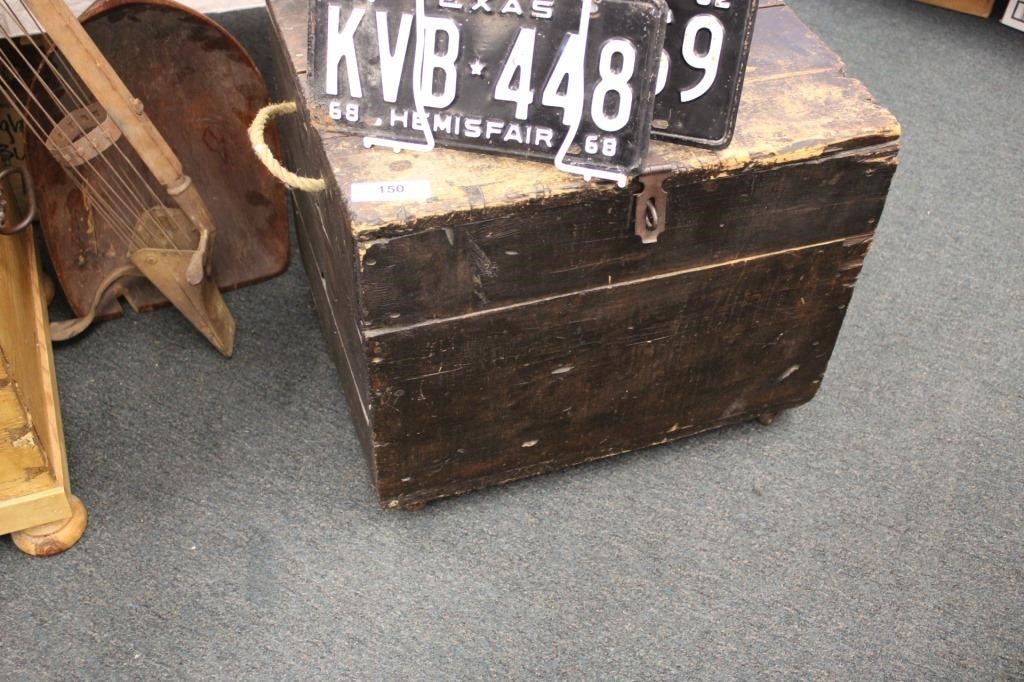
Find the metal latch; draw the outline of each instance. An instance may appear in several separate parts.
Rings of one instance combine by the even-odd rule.
[[[663,163],[655,154],[650,153],[648,168],[637,178],[643,185],[642,191],[634,195],[634,210],[633,221],[635,234],[640,237],[644,244],[652,244],[657,242],[660,236],[666,230],[667,206],[668,196],[662,183],[672,174],[672,169]]]
[[[37,212],[33,185],[26,169],[10,167],[0,172],[0,234],[14,234],[28,227],[36,217]],[[15,174],[20,175],[23,181],[25,198],[28,204],[26,215],[16,224],[7,226],[8,214],[15,215],[14,205],[8,205],[8,197],[5,191],[8,177]]]

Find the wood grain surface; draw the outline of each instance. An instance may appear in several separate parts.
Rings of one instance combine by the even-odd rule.
[[[49,325],[33,232],[29,229],[14,235],[0,235],[0,535],[50,522],[70,516],[70,496],[63,430],[49,332]],[[15,212],[7,215],[9,224],[16,224],[21,216]]]

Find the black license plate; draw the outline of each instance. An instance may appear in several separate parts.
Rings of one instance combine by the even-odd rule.
[[[624,182],[641,167],[646,153],[653,110],[654,91],[668,13],[664,0],[311,0],[311,85],[315,99],[340,128],[364,135],[364,145],[426,150],[443,145],[554,161],[559,168],[588,177]]]
[[[733,135],[757,7],[757,0],[668,0],[670,15],[658,81],[652,135],[657,138],[716,148],[728,145]]]

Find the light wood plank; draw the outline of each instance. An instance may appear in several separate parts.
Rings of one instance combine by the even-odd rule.
[[[0,351],[0,500],[41,492],[56,485],[36,435],[17,393],[16,386],[6,370],[6,364]]]
[[[16,384],[25,409],[30,415],[43,452],[57,481],[66,488],[67,477],[63,435],[49,334],[49,325],[42,287],[38,274],[38,263],[31,229],[18,235],[0,237],[0,321],[0,346],[6,359],[8,372]]]
[[[0,352],[3,369],[0,375],[0,533],[29,528],[71,516],[71,510],[65,449],[49,332],[49,324],[32,229],[28,229],[16,235],[0,236]],[[10,223],[19,219],[9,211]]]
[[[995,0],[917,0],[920,2],[944,8],[985,18],[991,15],[994,5]]]

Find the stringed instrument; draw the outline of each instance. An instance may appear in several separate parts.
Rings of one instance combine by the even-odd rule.
[[[78,22],[60,0],[0,0],[0,92],[21,115],[31,136],[27,162],[36,181],[39,216],[54,269],[76,319],[52,325],[56,340],[77,336],[95,320],[120,315],[119,296],[141,312],[170,302],[226,357],[233,352],[235,323],[219,291],[274,277],[287,266],[287,219],[283,189],[263,174],[248,148],[245,125],[267,99],[266,87],[247,53],[215,23],[174,3],[117,0],[95,4]]]

